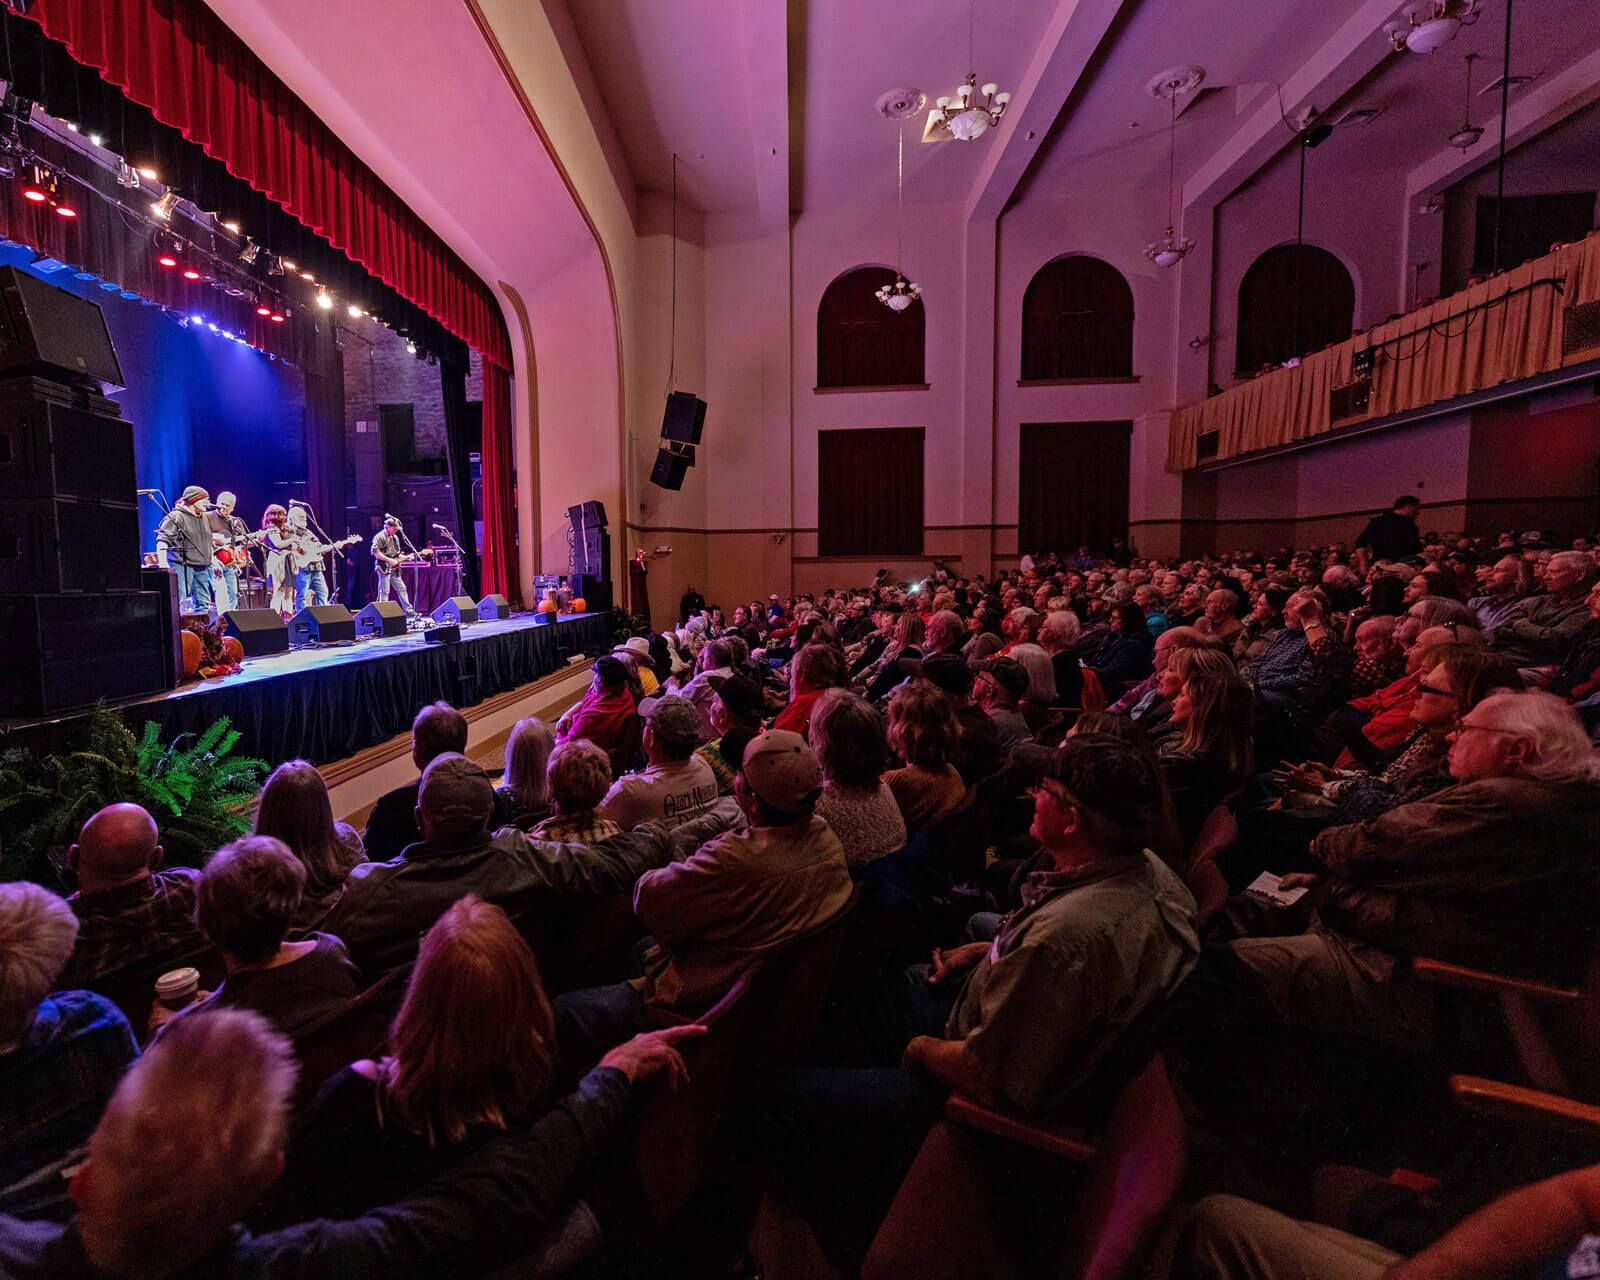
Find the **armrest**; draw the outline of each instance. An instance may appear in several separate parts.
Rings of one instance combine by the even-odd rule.
[[[1473,1076],[1455,1075],[1449,1081],[1453,1096],[1464,1109],[1592,1138],[1600,1137],[1600,1108],[1557,1095]]]
[[[1418,957],[1412,960],[1412,971],[1419,979],[1439,985],[1479,990],[1493,994],[1518,996],[1544,1004],[1571,1004],[1577,1001],[1580,992],[1575,988],[1560,987],[1532,980],[1522,979],[1436,960]]]
[[[994,1109],[961,1094],[951,1094],[945,1103],[944,1114],[947,1119],[973,1129],[1000,1137],[1079,1163],[1087,1164],[1095,1156],[1096,1148],[1078,1129],[1063,1122],[1037,1119]]]

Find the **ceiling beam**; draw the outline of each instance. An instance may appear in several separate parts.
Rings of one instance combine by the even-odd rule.
[[[1034,57],[1012,97],[1001,129],[986,153],[965,205],[966,218],[997,218],[1013,196],[1112,25],[1123,10],[1132,8],[1135,0],[1060,0],[1051,16]]]
[[[775,87],[789,85],[788,9],[783,0],[747,0],[739,6],[747,98],[746,107],[751,130],[752,166],[756,185],[758,212],[763,223],[788,219],[790,182],[789,162],[790,134],[789,93],[775,91]]]

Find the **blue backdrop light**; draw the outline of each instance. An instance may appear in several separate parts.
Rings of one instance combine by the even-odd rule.
[[[160,489],[173,502],[188,484],[201,484],[214,496],[226,488],[238,494],[238,515],[254,528],[267,504],[306,497],[308,486],[304,377],[297,369],[208,327],[205,320],[185,323],[111,283],[77,276],[71,271],[42,272],[32,269],[32,251],[17,247],[0,247],[0,264],[16,265],[60,288],[91,300],[102,309],[128,387],[111,395],[134,428],[136,470],[139,487]],[[142,548],[151,551],[161,513],[150,499],[140,499]]]

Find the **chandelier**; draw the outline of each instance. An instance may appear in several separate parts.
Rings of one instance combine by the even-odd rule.
[[[975,101],[976,73],[969,70],[964,82],[952,96],[942,96],[936,100],[939,121],[955,139],[965,141],[977,140],[990,128],[998,125],[1011,99],[1010,92],[1000,92],[997,82],[987,83],[981,87],[982,101]],[[973,2],[969,0],[969,67],[974,65],[973,46]]]
[[[1407,50],[1418,53],[1432,53],[1454,39],[1462,27],[1472,25],[1479,17],[1478,0],[1415,0],[1403,8],[1400,16],[1385,24],[1383,30],[1396,52]]]
[[[1483,135],[1484,129],[1471,123],[1471,99],[1472,65],[1478,54],[1469,52],[1465,57],[1467,70],[1466,79],[1466,108],[1463,125],[1456,131],[1450,135],[1449,141],[1452,146],[1464,151],[1476,144]]]
[[[1175,232],[1174,205],[1175,181],[1175,132],[1176,102],[1179,96],[1198,87],[1204,78],[1203,68],[1186,67],[1162,74],[1151,81],[1148,87],[1151,94],[1169,101],[1169,170],[1167,224],[1162,238],[1148,245],[1145,251],[1147,258],[1160,267],[1169,268],[1181,262],[1194,248],[1193,241]]]
[[[903,148],[904,134],[903,125],[897,122],[897,185],[898,207],[897,242],[895,279],[893,283],[881,286],[875,293],[878,300],[895,312],[902,312],[920,298],[920,286],[914,282],[908,282],[900,271],[899,264],[903,259]]]

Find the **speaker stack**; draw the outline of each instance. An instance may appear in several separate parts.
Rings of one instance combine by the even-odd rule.
[[[688,392],[671,392],[668,397],[662,425],[657,457],[649,481],[659,487],[674,490],[681,489],[687,469],[695,463],[695,450],[700,444],[707,407],[706,403]]]
[[[588,612],[610,611],[611,606],[611,587],[610,576],[611,548],[604,505],[597,501],[588,501],[568,508],[569,534],[569,574],[568,585],[573,595],[584,599]]]
[[[142,589],[133,432],[115,403],[100,394],[99,380],[121,386],[121,374],[99,306],[11,267],[0,268],[0,651],[6,655],[7,678],[0,682],[0,716],[47,716],[95,702],[146,695],[172,687],[178,675],[170,591]]]

